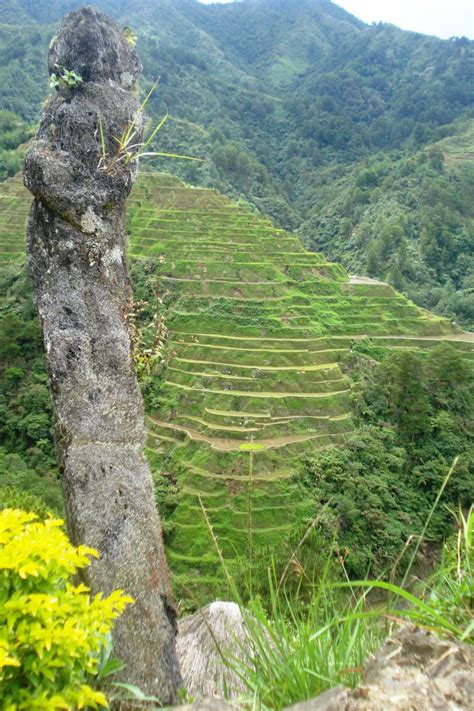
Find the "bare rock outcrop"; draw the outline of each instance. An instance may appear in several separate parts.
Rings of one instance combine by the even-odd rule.
[[[284,711],[471,711],[474,697],[474,648],[452,640],[443,640],[421,629],[407,626],[399,629],[367,663],[360,683],[355,689],[333,688],[313,699],[289,707]],[[236,637],[244,644],[246,635],[242,617],[226,603],[213,603],[220,606],[213,615],[207,607],[183,621],[178,643],[178,648],[183,664],[183,674],[197,701],[182,710],[211,711],[237,711],[248,707],[246,703],[240,704],[238,691],[244,688],[240,679],[235,680],[231,675],[226,679],[230,682],[233,698],[228,702],[223,701],[223,687],[215,682],[223,679],[226,670],[217,649],[217,645],[227,654],[239,649],[240,645],[235,643],[231,629],[235,630]]]
[[[181,680],[175,647],[176,625],[158,514],[155,506],[151,473],[143,454],[146,435],[142,400],[132,362],[127,316],[130,293],[125,256],[126,239],[124,225],[125,203],[136,175],[135,161],[119,160],[117,140],[136,118],[134,143],[141,140],[144,119],[137,116],[139,105],[131,90],[142,69],[137,55],[115,23],[95,9],[87,7],[67,15],[49,50],[49,71],[63,77],[74,71],[82,81],[60,82],[59,90],[45,109],[36,139],[26,157],[24,183],[34,196],[27,232],[28,267],[33,281],[49,367],[50,386],[55,412],[56,442],[71,540],[98,548],[100,556],[85,573],[86,582],[94,593],[122,588],[136,600],[115,626],[113,653],[127,664],[122,678],[167,702],[173,701]]]
[[[421,629],[404,627],[387,640],[381,650],[367,663],[362,681],[355,690],[333,689],[312,700],[291,707],[290,711],[470,711],[474,697],[474,648],[454,641],[442,640]]]
[[[184,681],[188,692],[193,698],[214,697],[223,698],[226,692],[233,698],[246,690],[241,678],[224,664],[223,657],[232,658],[242,658],[248,642],[244,621],[240,608],[236,603],[216,601],[199,610],[195,613],[180,620],[177,649]]]
[[[226,702],[221,699],[213,698],[208,698],[204,699],[200,699],[189,705],[176,707],[175,711],[236,711],[235,707]]]

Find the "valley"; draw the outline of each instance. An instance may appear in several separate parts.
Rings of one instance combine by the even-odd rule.
[[[140,275],[136,282],[147,289],[144,310],[135,323],[139,335],[135,348],[139,369],[142,350],[151,359],[159,352],[159,362],[142,369],[149,433],[147,452],[155,474],[165,487],[176,486],[180,496],[170,516],[166,518],[168,552],[178,592],[184,596],[209,594],[222,586],[222,574],[210,542],[204,507],[226,557],[235,561],[248,554],[250,524],[254,553],[282,551],[283,540],[307,517],[305,496],[298,483],[305,462],[324,449],[345,446],[357,430],[353,412],[354,382],[341,365],[359,344],[375,344],[380,350],[378,359],[391,352],[423,353],[443,342],[449,342],[467,362],[474,362],[474,336],[445,320],[419,308],[384,282],[349,275],[340,265],[326,261],[325,255],[307,251],[295,235],[275,227],[269,219],[236,204],[214,190],[188,187],[178,179],[165,174],[142,173],[128,203],[129,256]],[[0,185],[0,201],[3,207],[0,225],[0,254],[3,263],[22,263],[24,252],[23,233],[30,200],[18,176]]]

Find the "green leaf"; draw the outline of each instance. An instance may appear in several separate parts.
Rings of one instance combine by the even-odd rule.
[[[141,701],[161,703],[159,698],[152,696],[148,696],[138,687],[134,685],[120,682],[116,682],[111,685],[129,692],[131,698]]]

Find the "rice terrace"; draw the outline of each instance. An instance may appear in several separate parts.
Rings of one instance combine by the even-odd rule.
[[[474,125],[469,0],[459,0],[455,9],[416,0],[380,3],[352,0],[95,0],[1,0],[0,5],[0,711],[76,711],[80,709],[216,711],[471,711],[474,682],[474,241]]]
[[[301,460],[324,448],[343,446],[354,429],[351,414],[351,381],[339,362],[357,343],[372,342],[383,350],[426,351],[440,342],[451,342],[466,360],[474,357],[474,336],[418,307],[385,283],[350,276],[340,265],[327,262],[324,255],[307,251],[295,235],[274,227],[269,219],[238,205],[213,190],[188,187],[178,179],[164,174],[142,173],[128,203],[129,256],[146,275],[151,293],[157,296],[160,326],[166,333],[160,355],[162,362],[147,409],[149,439],[146,451],[155,472],[173,472],[180,493],[178,504],[166,525],[170,532],[167,549],[177,589],[202,593],[219,585],[222,573],[217,564],[202,510],[204,505],[227,558],[232,559],[247,553],[249,514],[252,520],[254,549],[272,550],[298,519],[298,507],[305,507],[295,479]],[[3,263],[24,259],[23,232],[30,201],[18,177],[1,184],[2,221],[0,227],[0,252]],[[249,458],[254,460],[249,478]]]

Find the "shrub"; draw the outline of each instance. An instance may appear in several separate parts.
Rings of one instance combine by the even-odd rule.
[[[97,557],[97,552],[85,546],[73,547],[61,527],[63,522],[58,519],[49,518],[42,522],[38,521],[36,515],[15,509],[6,509],[0,512],[0,695],[4,711],[26,709],[30,711],[42,710],[95,708],[108,705],[103,693],[95,690],[88,684],[98,669],[100,652],[110,633],[114,621],[132,600],[117,590],[105,599],[99,594],[92,598],[84,584],[75,585],[70,581],[76,572],[90,564],[90,556]]]
[[[8,508],[22,508],[22,510],[35,513],[39,518],[43,520],[53,513],[52,512],[42,498],[27,491],[23,491],[14,487],[4,486],[0,486],[0,510]]]

